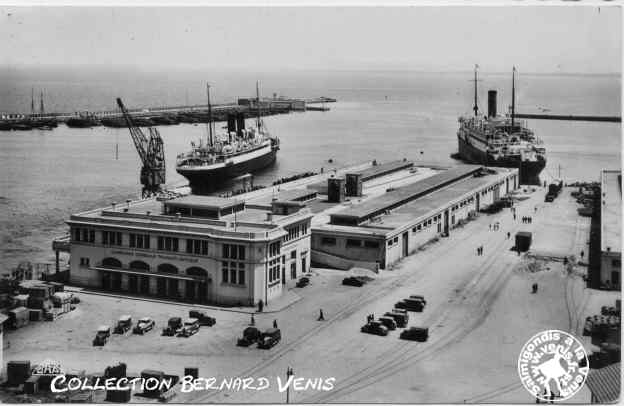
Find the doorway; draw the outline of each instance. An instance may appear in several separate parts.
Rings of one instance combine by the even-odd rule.
[[[128,289],[130,293],[138,293],[138,277],[135,275],[129,275],[128,278]]]
[[[403,257],[408,256],[409,247],[408,242],[408,238],[409,232],[405,232],[402,234],[403,252]]]

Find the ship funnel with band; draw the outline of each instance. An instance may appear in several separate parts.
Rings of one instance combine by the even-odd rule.
[[[233,133],[231,132],[236,132],[236,116],[233,114],[228,114],[227,119],[227,128],[228,134]]]
[[[497,113],[497,91],[495,90],[489,90],[488,93],[488,117],[496,117]]]
[[[237,133],[240,138],[243,134],[243,130],[245,129],[245,118],[244,114],[240,113],[236,116]]]

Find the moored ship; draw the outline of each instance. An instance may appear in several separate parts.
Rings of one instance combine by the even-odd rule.
[[[258,113],[254,126],[245,129],[245,118],[243,114],[227,116],[227,134],[214,134],[208,85],[208,111],[209,117],[208,124],[209,132],[207,141],[200,140],[199,145],[192,144],[191,151],[178,155],[176,165],[176,171],[188,179],[193,194],[205,194],[215,190],[226,180],[248,173],[253,173],[270,165],[275,161],[277,152],[279,148],[279,138],[270,135],[261,118],[258,103]],[[257,102],[259,99],[259,92],[257,88]]]
[[[486,117],[480,116],[477,103],[477,71],[475,67],[475,93],[474,116],[463,117],[459,118],[460,127],[457,133],[459,158],[468,162],[491,166],[495,166],[519,168],[521,184],[540,184],[539,175],[546,165],[546,151],[542,143],[526,125],[524,121],[515,119],[515,67],[512,78],[512,100],[511,113],[505,116],[497,115],[497,103],[495,90],[488,91],[488,113]]]

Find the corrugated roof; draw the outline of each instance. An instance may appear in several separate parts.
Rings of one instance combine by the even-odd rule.
[[[621,363],[616,363],[599,369],[590,369],[587,379],[587,385],[595,399],[593,400],[597,403],[613,403],[619,400],[621,383]]]

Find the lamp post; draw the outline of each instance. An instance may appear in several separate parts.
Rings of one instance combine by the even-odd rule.
[[[287,382],[290,377],[290,376],[294,375],[293,369],[290,367],[288,367],[286,372]],[[289,397],[290,383],[288,382],[287,390],[286,395],[286,402],[288,405],[289,401]]]

